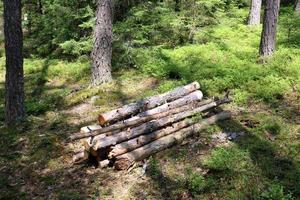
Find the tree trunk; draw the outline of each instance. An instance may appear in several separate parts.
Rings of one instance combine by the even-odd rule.
[[[260,24],[260,20],[261,10],[262,0],[252,0],[251,5],[250,12],[249,16],[248,25],[258,25]]]
[[[102,128],[101,126],[93,126],[83,127],[81,132],[70,136],[70,140],[74,140],[98,135],[104,133],[116,130],[119,130],[127,127],[139,125],[139,124],[155,119],[161,118],[171,114],[182,112],[194,106],[195,106],[196,102],[201,100],[203,95],[200,91],[196,91],[192,93],[179,99],[174,101],[144,112],[139,114],[138,115],[107,127]],[[200,105],[204,105],[212,102],[214,100],[207,100],[199,103]]]
[[[21,0],[4,0],[4,29],[5,39],[6,61],[6,75],[5,88],[6,92],[5,99],[5,120],[8,125],[12,123],[16,122],[21,119],[25,116],[24,101],[24,81],[23,72],[23,57],[22,53],[23,49],[23,37],[21,19]]]
[[[262,33],[261,35],[260,52],[260,56],[264,57],[272,55],[275,52],[276,44],[277,24],[279,12],[280,2],[280,0],[269,0],[267,1],[266,2],[266,6],[264,14],[263,27]]]
[[[295,10],[296,12],[300,12],[300,0],[297,0],[295,6]]]
[[[98,120],[101,126],[108,123],[112,123],[120,120],[131,115],[133,115],[141,111],[144,111],[158,106],[166,102],[169,102],[175,100],[188,94],[200,88],[200,86],[198,82],[194,82],[190,84],[182,87],[180,87],[166,93],[154,96],[138,101],[139,102],[129,104],[117,109],[104,113],[100,115]]]
[[[230,112],[223,112],[207,119],[205,119],[200,122],[196,124],[180,130],[180,131],[174,133],[161,138],[150,143],[135,150],[117,157],[115,162],[114,165],[117,170],[124,170],[129,168],[134,162],[142,160],[148,157],[153,154],[163,150],[177,143],[181,142],[186,138],[197,132],[201,131],[209,125],[216,123],[218,121],[227,119],[231,117],[231,116]]]
[[[224,103],[226,103],[230,102],[230,100],[226,98],[226,99],[214,102],[211,103],[206,105],[195,108],[175,115],[169,116],[148,122],[141,125],[133,128],[129,130],[123,131],[117,134],[112,135],[98,140],[94,137],[92,149],[95,150],[106,148],[108,147],[133,138],[141,135],[145,133],[150,133],[160,128],[181,120],[185,118],[190,117],[194,115],[218,106]]]
[[[103,83],[110,82],[112,79],[111,70],[112,48],[112,35],[113,7],[113,0],[98,0],[97,10],[96,15],[96,24],[94,32],[94,46],[92,52],[92,85],[99,85]]]

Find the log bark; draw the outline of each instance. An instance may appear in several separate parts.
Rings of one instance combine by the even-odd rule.
[[[221,120],[223,120],[227,119],[231,117],[231,113],[229,112],[223,112],[207,119],[205,119],[198,123],[188,127],[180,130],[173,134],[168,135],[148,144],[128,153],[124,154],[120,156],[116,157],[116,160],[114,164],[115,169],[120,170],[124,170],[129,168],[134,162],[142,160],[153,154],[163,150],[177,143],[181,142],[186,138],[192,135],[193,133],[201,131],[209,125],[213,124]]]
[[[148,121],[164,117],[168,115],[178,113],[184,111],[184,109],[188,109],[195,105],[194,103],[202,99],[203,95],[201,91],[195,91],[195,92],[174,101],[162,105],[153,109],[146,111],[135,116],[107,127],[102,128],[101,126],[97,127],[98,126],[84,127],[82,128],[80,133],[73,134],[70,138],[70,140],[75,140],[87,137],[93,137],[98,135],[116,130],[119,130],[128,127],[135,126]],[[198,106],[207,104],[212,102],[214,100],[207,100],[197,104]]]
[[[252,0],[251,3],[251,7],[248,21],[248,25],[258,25],[260,24],[260,20],[261,10],[262,0]]]
[[[109,146],[117,144],[124,141],[129,140],[135,137],[139,136],[143,134],[152,132],[160,128],[181,120],[185,118],[190,117],[196,114],[204,111],[218,106],[222,104],[230,102],[229,98],[224,98],[226,99],[219,100],[206,105],[194,108],[194,109],[183,112],[170,116],[169,116],[148,122],[141,125],[133,128],[129,130],[120,132],[120,133],[103,138],[99,139],[94,138],[92,147],[95,151],[96,150],[109,147]]]
[[[200,86],[198,82],[194,82],[190,84],[182,87],[177,88],[173,90],[160,95],[154,96],[138,101],[139,102],[129,104],[117,109],[99,115],[98,120],[100,125],[104,125],[106,124],[115,122],[125,118],[131,115],[133,115],[141,111],[144,111],[158,106],[166,102],[168,102],[173,101],[190,93],[200,88]]]
[[[265,57],[270,56],[275,52],[276,44],[277,26],[278,16],[279,14],[280,0],[269,0],[267,1],[266,2],[266,6],[264,14],[263,28],[261,36],[260,49],[259,53],[261,57]]]
[[[88,134],[94,131],[102,129],[102,126],[98,125],[91,125],[83,127],[80,129],[80,133],[78,134],[82,133],[83,134]],[[79,139],[81,138],[77,138],[75,139]]]
[[[184,120],[179,122],[160,130],[158,130],[149,134],[143,135],[128,141],[123,142],[112,147],[112,149],[109,154],[108,156],[110,159],[126,153],[133,150],[145,145],[153,141],[158,139],[175,132],[179,130],[194,124],[198,121],[194,119],[186,119]]]

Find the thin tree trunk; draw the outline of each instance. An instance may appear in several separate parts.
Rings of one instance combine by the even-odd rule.
[[[92,53],[92,85],[98,85],[108,82],[112,80],[111,70],[112,48],[112,35],[113,7],[113,0],[99,0],[98,2],[96,16],[96,24],[94,32],[94,45]]]
[[[270,0],[266,1],[266,6],[264,14],[263,28],[261,36],[260,50],[259,52],[261,57],[271,56],[275,51],[276,45],[277,25],[278,18],[280,5],[280,0]]]
[[[261,10],[262,0],[252,0],[251,3],[250,13],[249,16],[248,25],[258,25],[260,24],[260,20]]]
[[[21,0],[4,0],[4,29],[5,39],[6,61],[6,75],[5,88],[6,92],[5,99],[5,120],[8,125],[12,123],[16,122],[21,119],[25,116],[24,101],[24,92],[23,61],[23,57],[22,53],[23,47],[23,37],[21,21]]]
[[[297,0],[295,6],[295,10],[296,12],[300,12],[300,0]]]

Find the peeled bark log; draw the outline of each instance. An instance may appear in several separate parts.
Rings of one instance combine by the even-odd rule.
[[[154,132],[149,134],[143,135],[125,142],[116,145],[112,147],[112,149],[108,156],[109,158],[113,158],[133,150],[138,148],[151,142],[158,139],[182,129],[198,122],[194,119],[186,119],[184,120],[179,122],[160,130]]]
[[[80,129],[80,133],[84,134],[88,134],[92,132],[93,131],[99,130],[103,128],[99,125],[90,125],[88,126],[83,127]],[[79,139],[81,138],[76,138]]]
[[[185,118],[190,117],[196,114],[215,107],[220,105],[226,103],[230,102],[230,100],[226,98],[224,99],[219,101],[213,102],[209,104],[195,108],[195,109],[169,116],[148,122],[143,124],[139,126],[126,131],[123,131],[117,134],[103,138],[99,139],[99,140],[94,138],[92,148],[95,150],[108,147],[133,138],[141,135],[145,133],[149,133],[154,131],[160,128],[181,120]]]
[[[173,134],[168,135],[148,144],[128,153],[124,154],[120,156],[116,157],[116,160],[114,164],[115,169],[120,170],[124,170],[129,168],[134,162],[142,160],[145,158],[149,157],[149,156],[165,149],[177,143],[181,142],[186,138],[197,132],[201,131],[209,125],[216,123],[218,121],[227,119],[231,117],[231,113],[229,112],[223,112],[207,119],[205,119],[200,122],[196,124],[183,129]]]
[[[115,122],[119,120],[142,111],[144,111],[158,106],[166,102],[168,102],[173,101],[190,93],[200,88],[200,86],[198,82],[194,82],[190,84],[182,87],[180,87],[166,93],[151,97],[138,101],[139,102],[129,104],[117,109],[101,114],[98,119],[100,125],[103,125],[109,123]]]
[[[81,132],[70,136],[70,140],[75,140],[87,137],[91,137],[116,130],[119,130],[128,127],[135,126],[148,121],[155,119],[161,118],[166,116],[184,111],[185,109],[187,110],[195,105],[191,104],[201,100],[203,96],[202,91],[195,91],[195,92],[174,101],[162,105],[153,109],[146,111],[135,116],[107,127],[101,128],[96,126],[92,127],[86,126],[88,127],[83,127]],[[214,100],[207,100],[197,104],[198,106],[207,104],[212,102]],[[185,105],[186,107],[180,108]]]

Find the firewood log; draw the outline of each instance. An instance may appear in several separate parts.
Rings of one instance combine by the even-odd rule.
[[[167,127],[153,132],[149,134],[142,135],[136,138],[134,138],[128,141],[123,142],[112,147],[112,149],[109,154],[108,156],[110,159],[115,157],[133,150],[145,145],[153,141],[182,129],[198,122],[197,121],[196,119],[191,119],[187,118],[189,119],[184,119],[184,120],[173,124]]]
[[[156,107],[166,102],[168,102],[173,101],[190,93],[200,88],[200,86],[198,82],[194,82],[190,84],[182,87],[180,87],[166,93],[154,96],[138,101],[139,102],[129,104],[117,109],[99,115],[98,120],[100,125],[104,125],[108,123],[112,123],[129,116],[137,113],[143,111]]]
[[[155,108],[141,113],[133,117],[117,123],[107,127],[101,128],[92,127],[93,129],[94,130],[86,131],[82,131],[78,133],[74,134],[70,136],[70,140],[75,140],[87,137],[91,137],[116,130],[124,129],[123,128],[135,126],[148,121],[164,117],[168,115],[176,113],[181,112],[181,110],[187,109],[193,105],[191,103],[200,101],[202,99],[203,95],[201,91],[195,91],[195,92],[176,100],[169,103],[167,103]],[[205,100],[207,101],[200,102],[199,105],[204,105],[212,102],[214,100]],[[88,125],[87,127],[83,127],[82,130],[89,130]],[[186,108],[179,108],[183,106],[186,106]],[[175,109],[178,108],[177,110]]]
[[[197,107],[193,109],[173,115],[168,116],[155,120],[150,121],[138,126],[107,137],[98,139],[94,138],[92,146],[93,149],[96,150],[120,143],[124,141],[129,140],[135,137],[139,136],[143,134],[152,132],[160,128],[173,123],[181,120],[185,118],[190,117],[194,115],[218,106],[222,104],[230,102],[231,101],[227,98],[223,98],[225,99],[220,100],[207,104],[203,106]]]
[[[115,169],[120,170],[128,169],[134,162],[142,160],[148,157],[153,154],[163,150],[177,143],[181,142],[186,138],[192,135],[193,133],[201,131],[209,125],[216,123],[218,121],[227,119],[231,117],[231,113],[229,112],[223,112],[221,113],[206,119],[204,119],[198,123],[190,126],[186,128],[180,130],[174,133],[161,138],[150,143],[135,150],[122,155],[118,156],[115,158],[116,160],[114,164]]]

